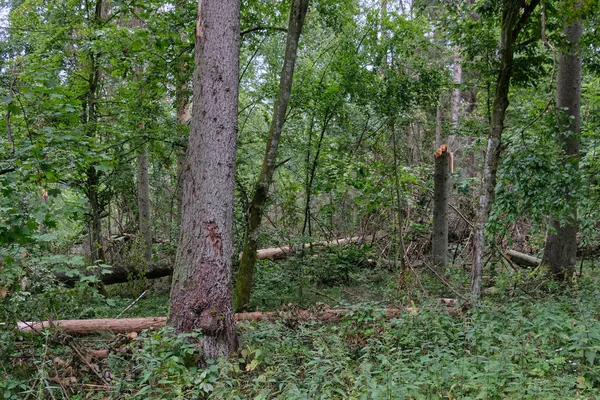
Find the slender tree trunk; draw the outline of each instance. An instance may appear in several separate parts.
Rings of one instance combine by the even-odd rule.
[[[90,209],[89,213],[90,223],[88,235],[89,234],[91,261],[93,263],[104,259],[104,255],[103,246],[101,240],[101,221],[102,205],[100,199],[100,180],[101,172],[96,169],[94,165],[90,165],[86,171],[86,193]],[[89,57],[89,68],[87,93],[83,106],[81,121],[86,131],[86,135],[91,138],[95,138],[98,128],[97,105],[99,93],[101,73],[97,63],[96,55],[90,50]],[[96,25],[101,22],[103,13],[103,0],[97,0],[92,24]]]
[[[175,99],[176,115],[178,130],[177,130],[179,138],[183,139],[188,124],[191,117],[190,112],[190,108],[189,69],[188,64],[182,54],[182,58],[179,60],[177,69],[175,74],[176,78],[176,86]],[[183,173],[185,165],[186,153],[185,147],[181,146],[177,148],[177,184],[175,198],[175,215],[179,220],[181,213],[181,199],[182,193]],[[184,8],[184,3],[180,0],[175,2],[175,8]],[[186,39],[184,32],[180,32],[179,34],[182,41]],[[171,214],[171,223],[174,216]]]
[[[485,228],[493,205],[498,164],[501,148],[501,138],[504,127],[505,114],[509,104],[508,96],[513,65],[514,51],[514,45],[520,32],[540,0],[533,0],[528,4],[523,0],[504,0],[502,10],[500,48],[500,69],[497,80],[491,115],[487,148],[485,159],[480,199],[477,214],[477,219],[473,245],[473,261],[471,286],[473,303],[477,303],[480,297],[483,265],[483,256],[485,248]]]
[[[87,171],[87,189],[86,193],[90,210],[89,212],[90,224],[88,232],[90,244],[90,262],[93,263],[100,260],[104,260],[104,255],[103,246],[101,240],[101,206],[99,198],[99,180],[100,176],[98,171],[92,166],[90,166]]]
[[[276,166],[277,151],[285,119],[285,115],[291,92],[294,68],[296,59],[298,44],[310,0],[294,0],[291,8],[286,48],[278,95],[275,105],[264,157],[262,167],[249,209],[249,218],[245,236],[243,254],[238,271],[236,284],[235,311],[247,309],[250,299],[253,271],[256,260],[256,252],[258,248],[258,240],[259,230],[270,186]]]
[[[453,79],[455,86],[452,93],[451,104],[451,112],[452,126],[454,130],[458,129],[460,112],[461,98],[461,91],[458,85],[462,84],[462,62],[460,56],[460,50],[458,46],[455,46],[455,51],[453,69]]]
[[[138,201],[138,224],[143,243],[143,258],[149,266],[152,256],[152,241],[151,212],[148,156],[146,144],[142,142],[138,148],[136,158]],[[144,93],[141,83],[143,76],[144,66],[136,66],[134,80],[138,88],[141,95],[139,101],[141,106]],[[125,25],[133,27],[140,28],[145,25],[141,19],[135,17]],[[137,124],[138,134],[141,135],[145,128],[145,124],[142,118]]]
[[[433,217],[432,251],[433,264],[441,268],[446,268],[447,264],[448,242],[448,210],[450,167],[450,154],[445,146],[441,146],[436,152],[434,160],[434,194]]]
[[[581,47],[579,41],[582,34],[582,23],[580,21],[565,27],[565,35],[567,42],[567,47],[564,52],[559,55],[558,64],[557,89],[557,109],[561,116],[560,121],[561,127],[560,142],[564,156],[566,170],[575,175],[579,167],[580,104],[581,100],[582,72],[582,62]],[[542,263],[548,265],[554,278],[560,281],[566,281],[574,274],[576,264],[578,223],[577,218],[577,206],[572,195],[576,190],[576,179],[565,183],[563,196],[571,209],[566,222],[562,224],[556,219],[551,218],[551,229],[547,235]]]
[[[147,263],[151,262],[152,254],[152,241],[151,218],[150,196],[148,166],[148,156],[145,143],[138,148],[137,161],[138,206],[139,224],[139,228],[144,244],[144,258]],[[143,127],[142,123],[139,127]]]
[[[188,156],[184,176],[182,202],[181,234],[174,270],[168,321],[178,333],[200,329],[203,335],[200,343],[205,360],[222,356],[227,357],[237,349],[237,337],[232,306],[231,273],[233,247],[232,236],[237,125],[240,30],[240,0],[200,0],[198,7],[198,16],[196,32],[193,108],[188,149]]]

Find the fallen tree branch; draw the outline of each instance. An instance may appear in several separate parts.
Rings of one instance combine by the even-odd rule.
[[[84,335],[106,331],[116,333],[138,332],[145,329],[156,329],[166,326],[166,317],[149,317],[144,318],[100,319],[78,320],[64,320],[33,322],[20,322],[16,325],[20,331],[25,332],[37,333],[44,329],[55,328],[64,333]],[[304,310],[300,310],[294,313],[293,317],[301,321],[339,322],[353,311],[348,309],[329,309],[319,312]],[[244,321],[254,322],[259,321],[270,321],[285,318],[287,314],[282,312],[258,312],[240,313],[234,315],[237,322]],[[418,308],[409,307],[404,309],[388,309],[374,310],[373,313],[380,314],[387,319],[395,318],[406,313],[418,313]],[[444,311],[454,314],[456,310],[452,307],[444,307]]]

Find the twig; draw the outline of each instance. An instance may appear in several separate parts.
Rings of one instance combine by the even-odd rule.
[[[132,307],[147,293],[148,289],[146,289],[139,295],[137,299],[136,299],[120,313],[117,315],[116,319],[118,319],[120,317],[127,311]]]
[[[528,124],[521,130],[520,135],[522,137],[525,131],[529,128],[541,118],[548,110],[550,106],[554,100],[553,89],[554,77],[555,77],[557,61],[556,58],[556,52],[554,46],[547,40],[546,31],[546,16],[545,1],[541,1],[541,22],[542,20],[541,35],[542,41],[551,51],[553,55],[553,65],[549,85],[550,97],[544,109]]]
[[[424,264],[430,271],[434,273],[439,280],[450,289],[460,298],[465,301],[469,300],[461,294],[443,277],[433,268],[426,262],[424,262]]]
[[[499,247],[495,242],[494,245],[495,248],[501,256],[501,257],[507,261],[513,270],[513,271],[518,272],[519,272],[519,270],[516,266],[513,261],[509,259]]]
[[[329,299],[335,303],[339,302],[334,298],[324,293],[318,291],[314,289],[311,289],[312,292],[318,295],[325,297]]]

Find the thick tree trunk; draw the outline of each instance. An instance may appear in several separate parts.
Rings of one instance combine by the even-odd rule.
[[[294,0],[291,8],[283,68],[281,74],[279,92],[275,105],[264,157],[260,174],[249,209],[249,216],[244,245],[243,254],[237,274],[235,304],[235,311],[247,309],[250,299],[254,266],[256,262],[256,251],[258,247],[258,240],[259,230],[275,168],[279,142],[284,124],[285,115],[291,92],[296,55],[300,36],[310,0]]]
[[[222,356],[227,357],[237,349],[237,336],[232,308],[231,272],[233,208],[235,177],[235,157],[237,133],[240,26],[240,0],[201,0],[198,6],[198,18],[196,33],[193,109],[188,150],[188,157],[184,174],[180,241],[174,271],[168,320],[177,332],[192,332],[199,328],[203,334],[201,344],[204,358],[210,359]]]
[[[569,171],[569,175],[574,175],[579,167],[580,104],[581,100],[582,74],[582,62],[581,47],[579,41],[582,34],[582,24],[580,21],[564,28],[568,47],[559,55],[558,62],[557,91],[557,110],[561,115],[561,127],[560,142],[564,157],[565,169]],[[542,262],[550,267],[550,272],[557,281],[566,281],[574,274],[576,264],[578,223],[577,218],[577,205],[572,195],[576,190],[577,180],[573,179],[565,183],[563,196],[571,211],[564,223],[559,222],[555,217],[551,219],[551,229],[547,234]]]
[[[152,234],[151,225],[149,184],[148,167],[148,156],[146,148],[146,145],[141,145],[137,155],[137,173],[138,195],[139,228],[143,241],[144,246],[143,251],[144,259],[148,264],[151,260],[152,256]]]
[[[450,167],[450,154],[444,144],[436,152],[434,161],[435,163],[434,173],[433,220],[432,246],[432,257],[434,265],[444,269],[447,265],[448,241],[448,211]]]
[[[529,6],[525,0],[504,0],[502,10],[500,48],[500,69],[497,80],[492,110],[487,148],[483,174],[480,199],[477,214],[476,228],[473,243],[473,261],[471,287],[473,303],[477,303],[481,294],[481,285],[483,265],[483,256],[485,248],[485,229],[494,200],[497,169],[501,148],[501,142],[506,110],[509,104],[508,96],[512,72],[514,53],[514,45],[524,25],[540,0],[531,0]]]

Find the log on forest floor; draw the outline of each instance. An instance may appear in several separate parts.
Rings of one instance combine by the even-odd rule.
[[[532,267],[536,267],[541,264],[541,259],[510,249],[506,250],[506,257],[516,264],[522,266]]]
[[[140,268],[122,265],[112,265],[109,273],[99,275],[98,277],[102,283],[107,285],[112,284],[129,282],[134,280],[143,279],[155,279],[172,275],[173,269],[172,263],[166,261],[149,265],[148,268]],[[65,273],[55,273],[55,278],[69,287],[73,287],[76,282],[80,280],[80,275],[69,276]],[[78,271],[85,276],[96,275],[96,272],[90,271]]]
[[[84,335],[93,334],[101,332],[123,333],[136,332],[146,329],[156,329],[166,326],[166,317],[149,317],[144,318],[102,319],[74,320],[63,320],[36,322],[20,322],[16,325],[20,331],[35,333],[48,328],[55,328],[64,333]],[[303,310],[288,312],[252,312],[235,314],[235,322],[246,321],[271,321],[279,319],[292,319],[300,321],[339,322],[352,311],[347,309],[329,309],[318,312]],[[406,308],[404,309],[385,309],[372,311],[376,315],[381,314],[382,318],[390,319],[398,317],[405,313],[417,313],[419,308]],[[452,314],[456,313],[456,309],[452,307],[442,307],[441,309]]]
[[[124,283],[139,279],[156,279],[172,275],[173,269],[172,263],[167,261],[163,261],[159,263],[151,264],[146,268],[139,268],[123,265],[112,265],[109,273],[100,275],[99,279],[106,285],[120,283]],[[334,247],[346,245],[351,243],[356,244],[367,243],[376,240],[384,235],[369,235],[367,236],[359,236],[348,238],[335,239],[331,241],[323,241],[305,244],[303,248],[326,247]],[[257,250],[257,260],[278,259],[282,259],[295,252],[300,248],[297,246],[281,246],[281,247],[261,249]],[[65,273],[56,273],[55,276],[58,281],[62,282],[71,287],[80,279],[80,275],[70,276]],[[94,275],[96,272],[84,271],[80,271],[86,276]],[[241,260],[241,253],[239,256]]]
[[[376,235],[358,236],[347,238],[341,238],[328,241],[322,241],[304,244],[305,249],[317,247],[336,247],[351,244],[361,244],[371,242],[383,236],[384,235],[374,234]],[[284,258],[300,249],[300,246],[290,246],[289,245],[278,247],[261,249],[257,250],[257,260],[274,259],[279,259]],[[240,254],[239,258],[241,261],[242,254]]]

